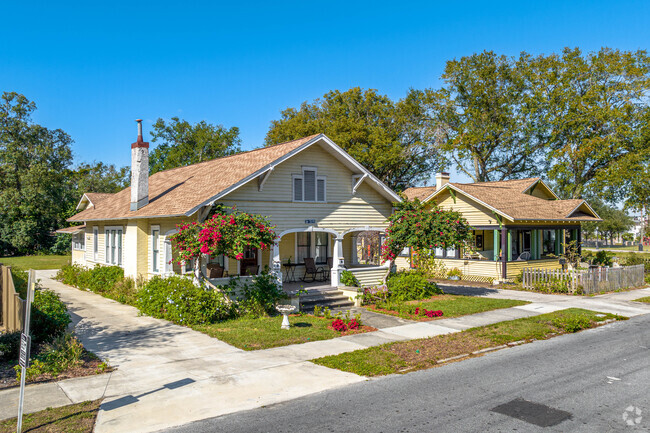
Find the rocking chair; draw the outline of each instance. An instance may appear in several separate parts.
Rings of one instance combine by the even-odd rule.
[[[304,258],[305,271],[303,277],[300,279],[304,282],[325,281],[324,271],[322,267],[316,267],[315,263],[313,258]],[[311,280],[307,281],[307,276],[311,276]],[[317,278],[320,273],[320,279]]]

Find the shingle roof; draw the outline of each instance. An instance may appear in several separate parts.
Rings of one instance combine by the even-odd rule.
[[[412,187],[407,189],[403,191],[404,196],[409,200],[413,200],[416,198],[421,201],[423,201],[436,191],[436,186],[427,186],[423,187]]]
[[[63,228],[56,230],[55,233],[66,233],[70,234],[78,232],[84,230],[86,226],[84,223],[83,225],[71,226],[72,227]]]
[[[483,203],[514,220],[552,220],[575,221],[595,221],[600,219],[577,210],[585,201],[580,199],[562,200],[548,200],[525,193],[532,185],[540,180],[539,178],[524,178],[526,179],[472,183],[449,183],[449,185]],[[419,194],[423,195],[428,192],[427,196],[433,194],[424,189],[431,188],[435,191],[435,187],[424,187],[411,189],[423,191],[412,191],[408,194],[414,197]]]
[[[296,140],[208,161],[155,173],[149,177],[149,204],[136,211],[130,211],[131,196],[129,187],[108,197],[101,197],[98,204],[93,200],[94,207],[90,207],[69,218],[68,221],[80,221],[118,219],[183,215],[240,181],[320,135],[316,134]],[[93,194],[97,199],[100,194]]]

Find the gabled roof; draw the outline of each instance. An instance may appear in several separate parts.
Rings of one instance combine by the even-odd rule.
[[[149,204],[135,211],[130,211],[130,187],[112,195],[109,200],[102,200],[93,207],[89,207],[68,219],[68,221],[82,221],[164,217],[169,216],[190,216],[204,206],[212,204],[229,193],[270,170],[287,159],[314,144],[319,143],[328,149],[330,153],[354,172],[366,175],[367,182],[390,201],[400,201],[400,197],[391,190],[342,149],[323,134],[317,134],[296,140],[212,160],[155,173],[149,177]]]
[[[423,187],[412,187],[407,189],[403,191],[403,195],[409,200],[413,200],[417,198],[419,201],[424,202],[436,191],[436,186],[427,186]]]
[[[94,207],[100,202],[108,198],[112,197],[115,193],[94,193],[88,192],[84,193],[81,199],[76,208],[76,210],[82,210],[88,207]]]
[[[439,190],[431,191],[426,189],[432,187],[411,188],[404,193],[411,197],[429,195],[423,201],[433,200],[445,191],[452,190],[465,196],[498,214],[512,221],[525,220],[570,221],[599,221],[599,217],[585,201],[580,199],[564,200],[540,198],[530,194],[533,186],[540,184],[555,198],[557,197],[540,178],[528,178],[524,179],[473,183],[449,183]],[[423,190],[420,194],[418,190]]]
[[[55,233],[70,234],[76,233],[80,232],[84,230],[86,226],[87,225],[83,224],[81,225],[73,226],[56,230]]]

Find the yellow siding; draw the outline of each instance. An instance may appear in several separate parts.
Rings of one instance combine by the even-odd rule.
[[[559,259],[549,259],[545,260],[526,261],[518,262],[508,262],[507,267],[507,278],[514,278],[519,275],[523,268],[548,269],[561,269],[562,267],[559,263]]]
[[[221,202],[229,206],[237,205],[237,208],[243,211],[269,216],[278,233],[284,230],[312,226],[333,229],[340,232],[353,228],[368,226],[386,227],[386,220],[392,211],[392,204],[366,183],[362,183],[353,196],[352,191],[352,172],[319,146],[313,146],[281,164],[270,174],[261,192],[258,189],[258,180],[254,180],[227,195]],[[326,203],[304,203],[292,201],[292,174],[300,174],[303,166],[315,166],[319,176],[326,176]],[[315,224],[304,222],[311,219],[316,220]]]
[[[452,197],[448,191],[446,191],[436,198],[436,201],[441,209],[449,209],[460,212],[470,225],[476,226],[485,225],[494,225],[498,223],[491,210],[468,198],[467,198],[460,193],[455,192],[456,198],[456,202]]]
[[[73,264],[86,265],[85,260],[85,255],[84,251],[80,250],[74,250],[73,248],[71,258],[71,263]]]

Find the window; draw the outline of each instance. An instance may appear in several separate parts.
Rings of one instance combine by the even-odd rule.
[[[542,249],[543,247],[542,256],[555,255],[555,230],[543,230],[543,244]]]
[[[120,266],[122,265],[122,253],[123,249],[122,240],[123,231],[122,227],[105,227],[105,263]]]
[[[152,247],[152,272],[156,273],[159,272],[159,259],[160,255],[159,246],[160,231],[159,227],[155,226],[151,229]]]
[[[297,244],[296,251],[296,264],[304,264],[304,258],[311,257],[311,233],[307,232],[300,232],[296,234],[296,240]]]
[[[98,245],[98,241],[99,237],[98,233],[98,229],[97,227],[93,227],[93,260],[96,261],[98,260],[98,249],[99,251]]]
[[[80,232],[82,233],[76,233],[72,235],[73,241],[73,249],[78,250],[85,250],[85,232]]]
[[[329,234],[325,232],[315,232],[315,263],[319,264],[323,264],[327,263],[329,247],[328,243],[329,239]]]
[[[293,201],[316,202],[326,202],[326,176],[317,176],[317,169],[314,167],[303,167],[301,175],[292,175],[293,189]]]

